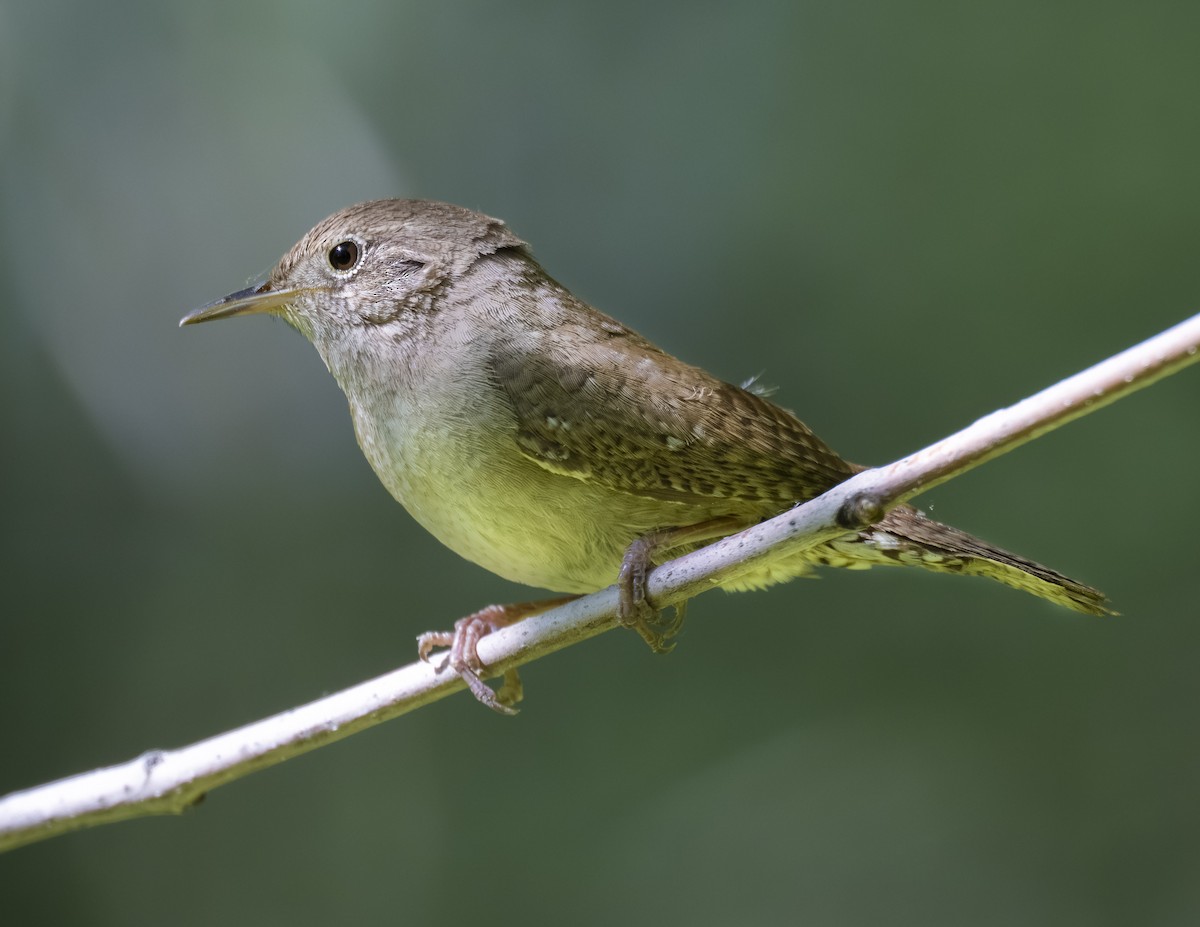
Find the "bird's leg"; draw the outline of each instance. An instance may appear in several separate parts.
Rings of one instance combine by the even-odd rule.
[[[674,616],[669,620],[663,619],[661,611],[653,606],[647,598],[646,583],[656,555],[690,544],[722,537],[746,527],[750,523],[744,517],[724,516],[688,526],[660,529],[635,539],[626,549],[617,582],[619,594],[619,619],[624,626],[636,630],[655,653],[669,652],[675,644],[669,642],[681,629],[686,609],[686,601],[674,606]]]
[[[461,678],[478,701],[500,713],[510,715],[518,713],[513,706],[522,699],[522,685],[516,667],[506,671],[500,688],[494,692],[483,680],[486,670],[477,652],[478,641],[487,634],[574,599],[579,596],[567,596],[553,599],[503,605],[492,605],[456,621],[453,631],[431,631],[418,636],[418,652],[421,660],[428,662],[435,647],[449,647],[446,659],[436,668],[440,672],[448,667]]]
[[[647,598],[646,582],[657,554],[691,544],[725,536],[748,525],[746,518],[726,516],[687,526],[661,529],[637,538],[626,550],[618,578],[619,618],[622,624],[637,631],[653,650],[666,653],[674,645],[667,643],[682,627],[686,603],[675,606],[672,618],[666,621]],[[484,682],[485,667],[477,652],[478,642],[484,635],[579,597],[565,596],[559,598],[504,605],[492,605],[456,621],[453,631],[431,631],[418,636],[418,654],[423,661],[429,662],[435,647],[450,648],[446,658],[437,668],[439,672],[449,668],[461,677],[477,700],[501,714],[517,714],[514,706],[522,698],[522,685],[516,668],[506,671],[501,687],[494,691]]]

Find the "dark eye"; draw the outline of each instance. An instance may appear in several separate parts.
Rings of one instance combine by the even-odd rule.
[[[339,271],[345,271],[354,267],[359,258],[359,246],[353,241],[348,240],[340,243],[331,248],[328,255],[328,259],[332,268]]]

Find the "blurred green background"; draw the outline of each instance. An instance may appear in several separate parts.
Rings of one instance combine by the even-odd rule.
[[[0,2],[0,295],[3,792],[208,736],[410,662],[416,634],[488,603],[531,596],[443,550],[392,503],[359,454],[340,393],[305,340],[261,318],[177,331],[183,313],[248,283],[325,214],[364,197],[441,197],[507,219],[560,281],[683,357],[734,381],[757,373],[842,454],[865,463],[895,458],[1198,311],[1200,225],[1200,5],[1156,3],[885,3],[211,2]],[[83,831],[0,857],[5,924],[665,923],[1181,925],[1200,923],[1200,688],[1195,541],[1200,370],[1190,370],[939,489],[920,501],[932,514],[1104,588],[1123,617],[1091,621],[987,582],[901,571],[834,574],[752,595],[699,598],[675,654],[658,659],[630,634],[610,634],[527,668],[525,711],[509,722],[461,696],[214,792],[195,813]]]

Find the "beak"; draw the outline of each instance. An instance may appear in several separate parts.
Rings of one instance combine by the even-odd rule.
[[[184,317],[180,322],[180,326],[243,315],[271,312],[307,293],[312,292],[314,288],[294,288],[282,290],[272,290],[269,283],[263,283],[237,292],[199,308]]]

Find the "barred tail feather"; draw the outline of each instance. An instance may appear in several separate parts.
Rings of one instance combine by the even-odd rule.
[[[860,533],[857,538],[833,541],[827,546],[864,567],[876,562],[918,566],[932,571],[984,576],[1080,612],[1096,615],[1116,614],[1107,607],[1107,598],[1103,593],[1040,564],[995,547],[974,536],[929,518],[910,506],[898,506],[878,523]],[[830,565],[850,566],[849,562]]]

